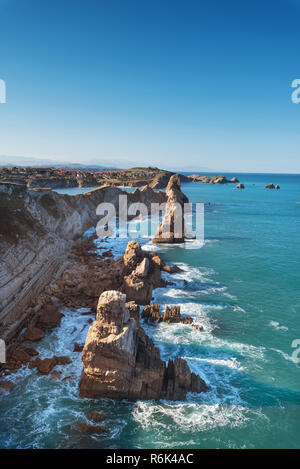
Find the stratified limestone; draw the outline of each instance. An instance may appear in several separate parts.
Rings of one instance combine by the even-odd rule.
[[[180,359],[170,360],[168,366],[161,360],[159,349],[155,347],[152,341],[141,327],[138,327],[136,320],[130,316],[129,311],[126,306],[126,296],[118,291],[106,291],[101,295],[98,303],[96,320],[90,328],[87,337],[82,356],[82,360],[84,368],[79,385],[80,395],[84,397],[96,398],[105,397],[120,399],[125,398],[130,400],[143,399],[155,399],[166,398],[170,400],[184,399],[187,392],[201,392],[207,389],[204,382],[193,374],[184,360]]]
[[[171,176],[166,191],[168,198],[164,217],[156,232],[152,241],[155,243],[180,243],[184,242],[185,237],[184,214],[184,204],[188,202],[188,198],[181,192],[180,183],[180,177],[178,174]]]

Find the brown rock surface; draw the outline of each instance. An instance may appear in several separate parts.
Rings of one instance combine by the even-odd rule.
[[[77,428],[81,433],[88,434],[99,434],[108,433],[108,429],[105,427],[97,425],[93,425],[84,423],[79,423],[77,424]]]
[[[74,352],[79,352],[81,353],[83,349],[84,345],[76,343],[74,343],[73,353]]]
[[[44,336],[44,333],[42,329],[36,327],[30,326],[26,329],[26,330],[23,335],[24,340],[33,341],[37,341],[41,340]]]
[[[184,204],[188,202],[188,198],[181,192],[180,183],[180,177],[177,173],[176,175],[171,176],[166,190],[166,194],[168,197],[164,217],[156,232],[152,241],[155,243],[180,243],[184,242],[185,237],[184,214]]]
[[[141,317],[144,319],[149,320],[147,321],[155,322],[160,320],[160,315],[159,311],[160,309],[160,305],[156,303],[152,303],[151,305],[146,305],[143,309]]]
[[[63,356],[56,356],[54,355],[53,357],[49,358],[42,359],[38,358],[30,362],[29,367],[31,369],[36,367],[38,371],[39,374],[48,375],[56,365],[65,365],[71,363],[71,361],[69,357]]]
[[[106,419],[105,415],[104,415],[97,411],[92,411],[88,414],[87,418],[91,421],[98,423]]]
[[[129,301],[131,302],[127,302],[126,305],[125,305],[129,312],[131,318],[135,319],[138,327],[140,324],[140,306],[135,303],[134,301]]]
[[[82,355],[82,360],[84,368],[80,381],[79,388],[81,397],[107,397],[119,399],[157,399],[164,397],[172,400],[185,397],[186,392],[200,390],[200,386],[192,385],[192,375],[187,364],[184,360],[170,361],[167,373],[165,363],[161,360],[159,351],[141,327],[137,327],[135,319],[131,318],[128,310],[125,305],[126,299],[125,295],[117,291],[106,291],[99,297],[96,319],[89,330]],[[184,378],[179,374],[184,371]],[[193,378],[194,382],[198,383],[197,379]],[[201,390],[205,390],[204,385]]]
[[[53,305],[46,305],[40,310],[39,315],[36,326],[42,330],[47,329],[51,329],[56,327],[60,324],[61,320],[61,319],[64,315],[60,312],[58,308]]]
[[[151,302],[153,289],[165,285],[161,278],[161,271],[162,265],[159,265],[159,257],[155,263],[151,256],[141,250],[140,244],[134,241],[130,241],[127,246],[123,259],[124,267],[123,274],[124,272],[123,282],[120,290],[125,293],[128,301],[134,301],[138,304],[146,304]],[[162,260],[160,264],[164,264]]]
[[[0,383],[0,388],[8,392],[11,392],[13,388],[13,382],[12,382],[8,380],[1,380]]]

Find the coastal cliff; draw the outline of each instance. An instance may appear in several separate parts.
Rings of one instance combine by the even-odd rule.
[[[1,338],[8,341],[23,327],[24,322],[31,312],[37,297],[53,279],[59,278],[70,261],[71,251],[75,241],[81,237],[85,230],[97,224],[96,208],[100,202],[111,202],[115,207],[118,216],[118,208],[119,195],[127,195],[128,203],[143,202],[149,207],[152,201],[160,203],[166,199],[164,193],[154,191],[148,187],[130,194],[116,187],[104,186],[84,194],[71,196],[44,189],[28,189],[25,185],[0,183],[0,258],[1,262],[0,283],[0,330]]]

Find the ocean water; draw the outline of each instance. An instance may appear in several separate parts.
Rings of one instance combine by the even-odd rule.
[[[198,395],[190,394],[185,402],[136,402],[81,399],[78,395],[78,382],[82,367],[79,354],[72,352],[74,342],[84,342],[87,333],[89,316],[81,315],[82,311],[64,310],[64,317],[60,328],[50,331],[37,347],[42,358],[55,354],[71,356],[71,365],[57,367],[68,380],[51,381],[48,376],[38,376],[35,370],[23,369],[13,377],[15,384],[12,393],[0,396],[0,447],[13,448],[300,448],[300,366],[297,359],[297,348],[293,348],[293,341],[300,338],[300,175],[284,175],[231,174],[245,184],[245,190],[235,190],[234,185],[182,184],[182,189],[192,202],[205,202],[205,243],[190,242],[181,246],[154,246],[145,239],[141,240],[146,250],[156,249],[167,262],[175,263],[182,267],[183,273],[165,277],[176,283],[168,288],[154,290],[155,298],[162,306],[172,304],[181,305],[182,314],[193,316],[195,322],[203,326],[203,332],[199,332],[186,325],[143,325],[159,348],[163,359],[178,356],[184,357],[193,371],[197,372],[209,385],[209,392]],[[98,410],[107,416],[103,424],[110,430],[107,435],[84,436],[76,431],[76,423],[87,422],[87,414],[92,410]],[[123,254],[127,239],[107,240],[107,246],[112,246],[116,257]],[[263,185],[272,182],[280,185],[281,190],[266,190]]]

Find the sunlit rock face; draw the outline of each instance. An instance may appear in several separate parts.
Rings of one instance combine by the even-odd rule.
[[[134,309],[137,314],[137,308],[130,304],[130,310],[126,306],[126,295],[118,291],[106,291],[99,298],[96,319],[89,330],[82,355],[82,360],[84,368],[79,385],[80,395],[84,397],[94,398],[107,397],[118,399],[156,399],[165,398],[171,400],[185,399],[187,392],[201,392],[207,389],[203,380],[191,372],[186,362],[181,359],[169,360],[168,366],[161,360],[159,349],[155,347],[152,341],[147,335],[143,328],[139,327],[136,320],[130,314]]]
[[[184,214],[184,204],[189,202],[187,197],[181,192],[180,181],[180,177],[177,173],[176,175],[171,176],[166,190],[166,194],[168,198],[164,217],[156,232],[152,241],[155,243],[180,243],[184,242],[185,237]]]

